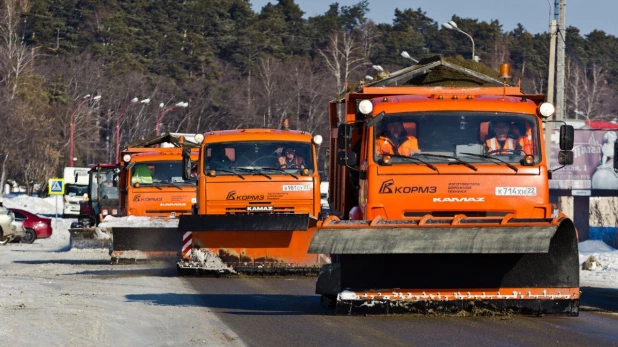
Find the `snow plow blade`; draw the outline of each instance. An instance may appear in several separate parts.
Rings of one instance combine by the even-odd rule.
[[[337,314],[365,313],[432,312],[455,313],[464,310],[475,313],[491,311],[517,311],[526,314],[557,314],[578,316],[579,307],[579,269],[577,235],[572,222],[563,216],[555,219],[469,218],[460,216],[453,218],[428,218],[402,221],[341,221],[331,217],[321,225],[309,248],[309,253],[330,253],[334,262],[321,268],[316,285],[316,293],[322,295],[323,304],[337,307]]]
[[[296,274],[300,275],[317,274],[321,266],[329,261],[327,257],[306,253],[310,242],[315,234],[317,221],[306,214],[266,214],[232,215],[212,215],[180,216],[179,230],[183,237],[183,255],[177,266],[179,275],[204,275],[237,274],[274,275]]]
[[[111,257],[112,263],[131,262],[155,260],[177,259],[180,253],[181,235],[175,227],[113,227],[113,237]]]
[[[112,244],[112,234],[111,229],[94,227],[90,227],[86,228],[69,228],[70,236],[70,249],[91,249],[110,248]]]

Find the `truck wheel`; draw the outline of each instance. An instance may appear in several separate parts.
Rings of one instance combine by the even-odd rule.
[[[24,243],[31,244],[36,240],[37,236],[36,232],[32,229],[25,229],[24,234],[25,235],[21,238],[21,242]]]

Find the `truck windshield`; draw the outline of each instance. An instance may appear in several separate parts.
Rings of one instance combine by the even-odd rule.
[[[505,162],[510,163],[519,163],[527,155],[533,155],[535,164],[541,160],[539,137],[538,119],[535,115],[489,112],[424,112],[416,113],[386,115],[375,125],[374,160],[379,163],[384,155],[391,155],[393,164],[419,165],[416,161],[405,160],[409,157],[421,158],[424,162],[439,163],[449,163],[460,160],[469,163]]]
[[[92,172],[91,175],[90,195],[93,200],[98,201],[98,187],[100,183],[101,200],[114,200],[118,199],[118,187],[115,187],[113,183],[114,173],[110,170],[111,171]]]
[[[182,171],[182,160],[176,161],[163,161],[141,162],[135,163],[131,169],[131,184],[132,186],[138,183],[141,185],[167,186],[190,185],[195,185],[195,180],[184,180],[181,175]]]
[[[87,193],[88,187],[89,186],[84,185],[80,185],[66,184],[65,187],[65,195],[72,196],[83,196],[83,194]]]
[[[205,146],[204,173],[211,169],[218,170],[217,175],[233,175],[235,170],[238,168],[245,170],[240,173],[245,174],[247,169],[253,169],[257,172],[265,171],[269,176],[280,175],[284,175],[300,173],[302,169],[307,169],[311,174],[314,169],[313,162],[312,147],[310,143],[304,142],[280,141],[253,141],[249,142],[239,142],[217,143],[209,144]]]

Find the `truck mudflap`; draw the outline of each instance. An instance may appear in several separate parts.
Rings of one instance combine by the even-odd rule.
[[[90,227],[83,228],[69,228],[70,238],[70,249],[109,249],[112,244],[112,230],[108,228]]]
[[[113,227],[113,239],[111,253],[111,263],[132,262],[154,260],[163,260],[176,259],[180,256],[181,235],[175,227]]]
[[[460,216],[453,218],[433,218],[429,216],[416,220],[394,221],[377,220],[371,221],[341,221],[331,217],[321,225],[309,248],[309,253],[331,253],[332,263],[321,268],[316,284],[316,293],[322,295],[323,304],[336,307],[337,313],[357,313],[436,312],[451,313],[463,310],[478,314],[490,312],[521,312],[527,314],[559,314],[577,316],[579,311],[579,269],[577,235],[571,220],[562,215],[554,219],[479,218]]]
[[[331,261],[327,256],[306,253],[316,230],[317,220],[306,214],[263,214],[247,215],[221,215],[181,216],[179,222],[179,232],[184,236],[182,258],[177,264],[178,275],[210,275],[233,274],[266,275],[286,275],[293,274],[302,275],[317,274],[321,266]]]

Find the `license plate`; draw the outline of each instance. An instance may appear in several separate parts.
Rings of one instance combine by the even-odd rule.
[[[309,191],[310,189],[310,185],[283,185],[283,191]]]
[[[537,196],[537,191],[536,187],[495,187],[495,195],[498,196]]]

